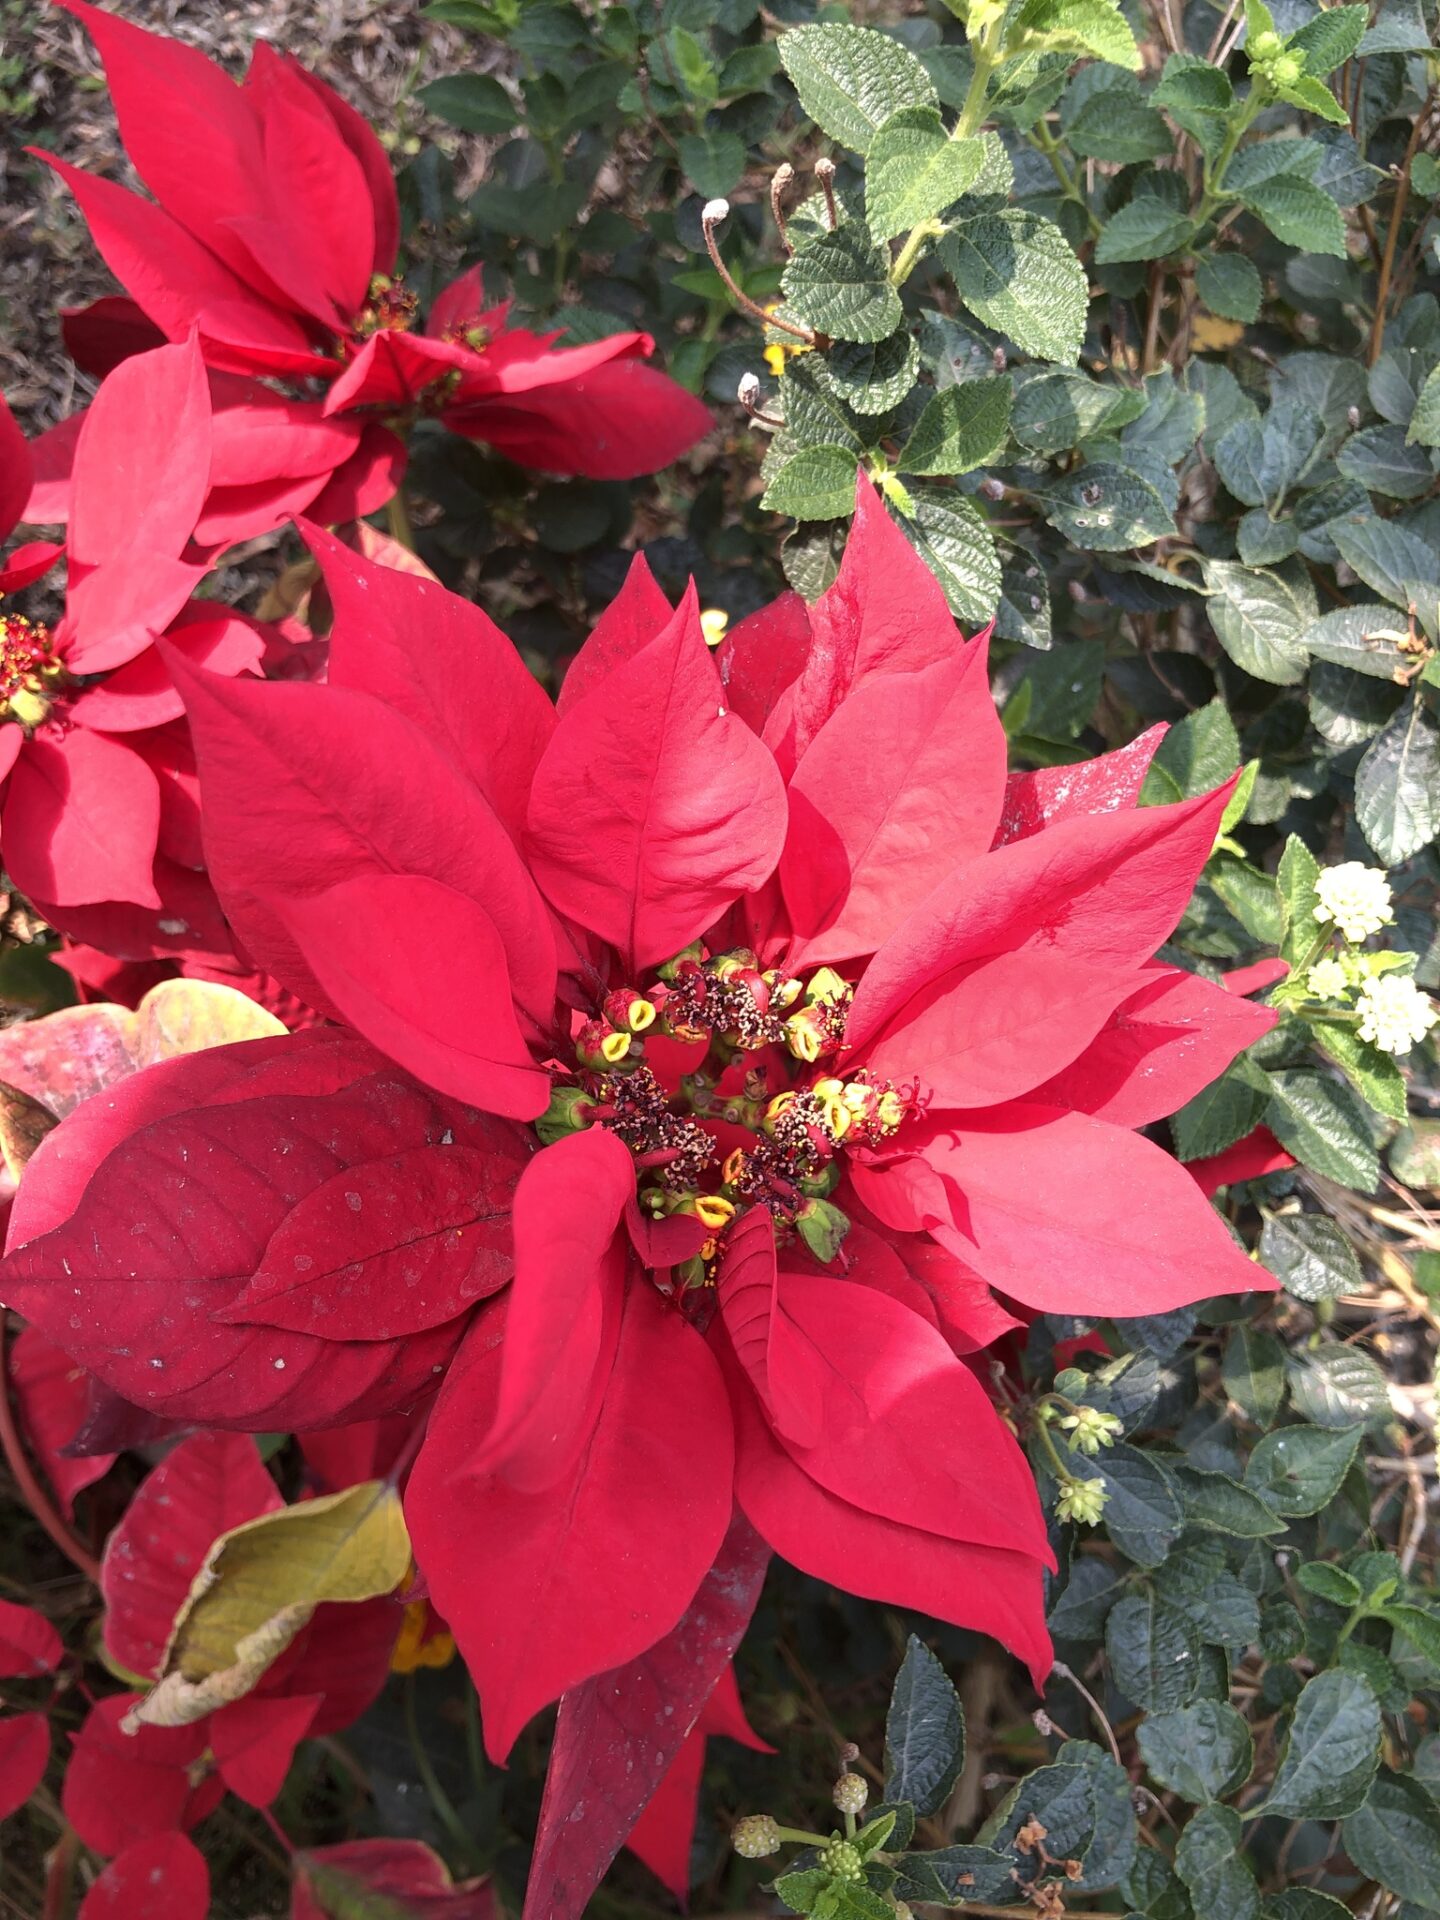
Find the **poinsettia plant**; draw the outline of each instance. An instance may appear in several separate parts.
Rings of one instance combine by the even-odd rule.
[[[65,345],[99,388],[64,421],[0,418],[0,523],[45,528],[2,568],[0,988],[28,1013],[0,1031],[0,1443],[18,1498],[0,1535],[0,1794],[26,1899],[49,1920],[218,1915],[571,1916],[770,1904],[820,1920],[906,1920],[915,1906],[1181,1920],[1412,1920],[1440,1885],[1433,1554],[1434,1187],[1433,672],[1430,30],[1422,14],[1299,1],[1151,17],[1099,0],[972,0],[864,24],[800,4],[435,0],[430,20],[487,36],[486,70],[437,77],[381,128],[262,35],[244,76],[105,7],[59,0],[77,60],[99,59],[136,192],[37,125],[34,180],[61,180],[121,287],[63,315]]]

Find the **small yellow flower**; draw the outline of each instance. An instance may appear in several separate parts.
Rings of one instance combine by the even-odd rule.
[[[703,609],[700,615],[701,630],[707,645],[712,648],[718,647],[724,640],[728,631],[729,615],[725,610],[720,608]]]

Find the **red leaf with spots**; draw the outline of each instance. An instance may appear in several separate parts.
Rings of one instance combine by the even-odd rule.
[[[365,1839],[296,1853],[290,1920],[343,1920],[343,1916],[374,1912],[398,1920],[494,1920],[497,1911],[490,1887],[471,1883],[456,1887],[442,1861],[422,1842],[411,1840]]]
[[[0,1678],[33,1678],[55,1670],[63,1656],[63,1645],[54,1625],[34,1609],[0,1599]]]
[[[82,1900],[77,1920],[151,1920],[160,1912],[166,1920],[205,1920],[209,1911],[210,1873],[198,1848],[181,1833],[162,1833],[126,1849],[101,1872]]]
[[[528,1920],[576,1920],[626,1837],[682,1899],[688,1880],[688,1829],[684,1828],[685,1801],[692,1828],[698,1764],[672,1784],[679,1802],[669,1817],[682,1827],[683,1847],[670,1826],[641,1835],[631,1830],[656,1791],[669,1787],[692,1738],[703,1752],[703,1731],[724,1731],[737,1738],[744,1723],[719,1704],[712,1729],[705,1718],[715,1688],[733,1683],[729,1662],[755,1610],[770,1551],[743,1516],[737,1513],[694,1599],[673,1629],[638,1658],[569,1689],[561,1699],[525,1910]],[[570,1817],[582,1799],[588,1814],[582,1823]]]
[[[27,1325],[16,1338],[9,1359],[10,1381],[20,1428],[68,1517],[73,1517],[75,1495],[105,1475],[116,1456],[112,1452],[72,1458],[62,1451],[75,1439],[90,1410],[89,1375],[61,1348]]]
[[[285,1503],[248,1435],[212,1432],[184,1439],[143,1481],[105,1546],[100,1583],[105,1605],[104,1640],[106,1651],[119,1666],[146,1679],[158,1677],[174,1621],[216,1537],[262,1514],[278,1510]]]
[[[1135,806],[1150,763],[1168,729],[1158,724],[1121,749],[1076,764],[1013,774],[1007,779],[1003,813],[996,841],[997,846],[1028,837],[1061,820],[1077,816],[1090,816]]]
[[[701,634],[692,599],[686,601],[661,635],[607,675],[563,716],[537,770],[529,814],[528,848],[536,876],[554,906],[616,947],[632,968],[653,967],[706,930],[739,896],[761,885],[776,865],[785,834],[785,798],[772,757],[744,724],[726,709],[720,681]]]

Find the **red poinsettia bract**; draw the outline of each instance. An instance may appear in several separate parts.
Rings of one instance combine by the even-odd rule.
[[[191,597],[208,570],[191,539],[206,495],[211,459],[211,411],[200,353],[194,342],[140,354],[105,380],[76,443],[65,613],[55,630],[0,608],[0,845],[10,877],[53,923],[130,957],[197,948],[226,952],[230,943],[201,867],[196,784],[182,700],[154,641],[165,632],[176,657],[228,675],[257,667],[265,635],[252,621]]]
[[[33,1157],[13,1215],[6,1297],[119,1392],[172,1416],[238,1426],[319,1425],[386,1411],[444,1373],[406,1501],[418,1559],[480,1689],[489,1751],[502,1758],[532,1713],[564,1694],[553,1779],[583,1742],[610,1743],[618,1698],[666,1701],[673,1760],[743,1631],[769,1548],[829,1583],[990,1632],[1046,1674],[1040,1574],[1050,1555],[1030,1470],[964,1357],[1017,1323],[1005,1302],[1091,1317],[1155,1312],[1264,1283],[1183,1169],[1133,1130],[1175,1110],[1271,1023],[1271,1014],[1155,960],[1210,852],[1229,790],[1155,809],[1134,805],[1155,736],[1085,767],[1009,778],[981,640],[961,642],[934,581],[864,481],[840,578],[811,610],[789,595],[707,650],[693,593],[674,611],[638,562],[551,706],[485,615],[428,581],[373,566],[313,533],[336,611],[329,685],[256,685],[171,663],[185,688],[201,766],[210,872],[250,953],[342,1028],[216,1051],[130,1080],[101,1114],[78,1109]],[[614,1783],[615,1846],[659,1774],[647,1756],[645,1785]]]
[[[198,52],[80,0],[58,0],[90,33],[104,62],[125,149],[155,202],[42,153],[74,194],[101,254],[132,298],[106,301],[70,319],[66,335],[82,364],[105,364],[154,335],[178,342],[197,329],[210,367],[240,377],[216,393],[222,412],[238,416],[223,434],[229,488],[269,480],[272,505],[282,476],[293,490],[311,478],[309,509],[318,518],[341,519],[340,501],[367,512],[399,478],[404,449],[374,414],[331,429],[327,468],[325,419],[292,411],[254,378],[326,382],[325,417],[371,408],[393,413],[421,404],[458,433],[486,441],[521,463],[603,479],[635,478],[669,464],[711,429],[710,415],[697,399],[643,362],[655,345],[645,333],[624,332],[572,348],[508,324],[505,306],[486,308],[477,271],[463,277],[437,299],[426,332],[415,331],[417,300],[395,276],[400,216],[388,157],[361,116],[293,59],[259,40],[242,86]]]

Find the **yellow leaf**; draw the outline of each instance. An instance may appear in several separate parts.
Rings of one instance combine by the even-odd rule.
[[[285,1034],[285,1025],[242,992],[219,983],[181,979],[162,982],[145,994],[137,1009],[138,1057],[145,1064],[222,1045]]]
[[[248,1693],[324,1602],[357,1602],[393,1592],[407,1576],[412,1558],[398,1490],[377,1480],[261,1516],[220,1536],[211,1547],[176,1618],[156,1686],[127,1717],[126,1724],[184,1725]]]
[[[1243,336],[1244,328],[1241,323],[1216,316],[1202,311],[1195,314],[1192,325],[1192,345],[1195,351],[1204,352],[1225,350],[1236,344]]]

